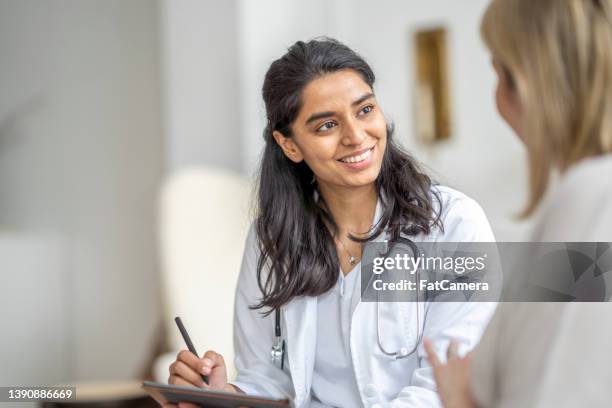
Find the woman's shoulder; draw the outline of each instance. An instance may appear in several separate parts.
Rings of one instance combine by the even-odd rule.
[[[433,199],[434,207],[437,213],[443,218],[454,218],[458,217],[466,219],[473,218],[479,219],[485,216],[484,211],[477,201],[466,194],[460,191],[450,187],[442,185],[432,185],[431,192]]]
[[[452,205],[457,204],[466,204],[470,206],[474,205],[475,206],[479,207],[478,203],[473,199],[466,194],[460,191],[445,185],[437,184],[432,184],[430,189],[432,194],[437,194],[441,198],[443,203]]]
[[[256,264],[258,259],[261,255],[261,245],[257,229],[257,220],[253,220],[250,225],[247,232],[246,237],[244,244],[244,248],[243,257],[251,264]]]
[[[493,242],[495,238],[486,215],[481,206],[475,200],[464,193],[448,186],[440,185],[432,185],[431,190],[435,212],[439,215],[443,228],[438,230],[435,239],[437,240],[461,242],[464,241],[470,241]]]
[[[242,264],[242,272],[252,275],[252,272],[256,270],[258,260],[261,254],[260,242],[259,241],[257,231],[256,221],[252,221],[248,229],[244,243],[243,255]]]
[[[535,215],[535,226],[533,239],[539,241],[598,241],[609,242],[612,238],[612,187],[607,179],[612,172],[612,154],[597,158],[588,159],[571,167],[551,188]]]

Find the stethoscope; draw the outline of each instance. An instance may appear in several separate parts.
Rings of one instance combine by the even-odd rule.
[[[416,296],[415,302],[416,306],[417,328],[417,340],[412,348],[402,347],[396,351],[390,351],[386,350],[382,343],[381,338],[379,319],[380,305],[379,296],[379,292],[376,292],[377,299],[376,306],[377,344],[383,354],[397,360],[409,357],[416,352],[422,341],[424,334],[424,330],[421,329],[421,317],[419,299],[419,290],[415,290]],[[419,249],[417,245],[411,240],[403,237],[399,237],[391,243],[391,248],[388,248],[388,242],[386,242],[386,247],[382,254],[386,255],[395,247],[399,245],[406,245],[410,248],[413,257],[418,257]],[[420,282],[420,274],[419,269],[416,269],[416,282]],[[425,319],[427,314],[425,310]]]
[[[380,306],[379,298],[377,291],[376,312],[377,338],[377,343],[379,348],[383,354],[397,360],[409,357],[416,352],[422,341],[425,332],[421,328],[421,317],[419,305],[419,291],[416,289],[417,338],[417,340],[412,348],[402,347],[395,351],[389,351],[382,345],[380,326],[379,322]],[[281,332],[281,315],[280,308],[275,309],[275,323],[274,327],[275,335],[275,340],[271,350],[271,358],[273,363],[283,369],[284,367],[284,360],[286,345]],[[413,257],[417,257],[419,252],[417,245],[409,239],[401,237],[392,242],[390,249],[388,241],[385,241],[384,249],[381,254],[387,255],[391,250],[399,245],[407,245],[411,250]],[[419,270],[417,269],[415,274],[417,283],[419,280]],[[425,319],[427,314],[425,310]]]
[[[276,365],[280,366],[281,370],[284,368],[285,342],[282,338],[281,329],[281,322],[280,307],[275,310],[275,341],[272,347],[271,352],[271,356],[272,362]]]

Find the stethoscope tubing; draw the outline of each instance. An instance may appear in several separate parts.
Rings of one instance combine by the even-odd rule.
[[[379,348],[384,355],[391,357],[397,360],[409,357],[417,351],[424,335],[424,330],[421,329],[421,317],[419,301],[419,289],[416,290],[417,335],[417,341],[410,351],[405,348],[401,348],[397,351],[393,352],[386,350],[381,341],[380,324],[380,303],[377,291],[376,312],[377,338],[377,343]],[[275,336],[275,343],[272,347],[271,354],[273,363],[280,365],[280,369],[284,369],[285,341],[282,337],[281,324],[281,314],[280,307],[275,309],[275,322],[274,326]],[[418,248],[414,242],[406,238],[400,237],[392,243],[393,247],[399,243],[409,245],[414,257],[418,256]],[[419,281],[419,272],[417,269],[416,274],[416,280]],[[386,248],[386,253],[390,252],[390,248]],[[425,318],[426,320],[427,311],[425,311]]]

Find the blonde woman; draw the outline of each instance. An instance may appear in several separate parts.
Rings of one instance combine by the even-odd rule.
[[[526,145],[529,164],[529,201],[522,215],[536,217],[536,227],[532,239],[536,241],[612,241],[612,0],[493,0],[485,13],[481,28],[483,38],[491,52],[498,79],[496,98],[499,113]],[[442,403],[446,407],[612,407],[612,308],[610,304],[506,303],[499,306],[473,356],[459,357],[453,344],[447,349],[446,362],[442,363],[430,343],[426,343]]]

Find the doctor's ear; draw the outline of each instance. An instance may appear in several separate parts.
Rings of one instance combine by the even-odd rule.
[[[303,156],[301,151],[299,147],[292,138],[286,137],[280,132],[275,130],[272,134],[276,142],[283,151],[287,158],[296,163],[303,161]]]

